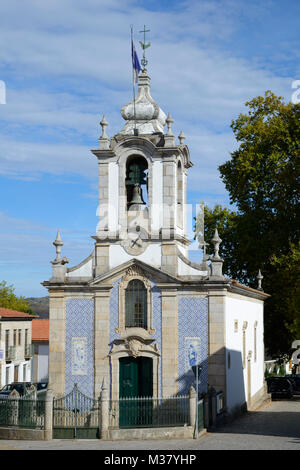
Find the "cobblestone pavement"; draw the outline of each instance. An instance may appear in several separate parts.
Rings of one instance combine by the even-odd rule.
[[[130,450],[189,450],[193,451],[202,450],[300,450],[300,397],[295,397],[291,400],[278,400],[266,404],[254,412],[250,412],[240,417],[232,423],[220,428],[215,432],[204,434],[199,440],[170,440],[148,441],[112,441],[90,440],[67,440],[35,441],[0,440],[0,451],[5,450],[104,450],[127,451],[130,456]]]

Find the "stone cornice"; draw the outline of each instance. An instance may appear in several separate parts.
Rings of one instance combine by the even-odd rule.
[[[111,150],[92,149],[91,149],[91,152],[100,160],[110,159],[114,157],[115,157],[115,152]]]

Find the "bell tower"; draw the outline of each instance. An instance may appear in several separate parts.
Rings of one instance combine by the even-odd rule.
[[[153,99],[150,92],[150,79],[145,68],[139,76],[137,97],[121,109],[121,114],[125,121],[125,125],[121,131],[109,139],[106,132],[107,122],[104,115],[101,121],[102,134],[99,140],[99,148],[91,151],[98,158],[99,178],[99,197],[98,214],[99,220],[95,238],[95,276],[103,273],[133,258],[137,258],[172,274],[178,274],[177,256],[179,251],[183,256],[187,256],[188,239],[186,233],[186,202],[187,170],[192,166],[188,148],[184,143],[185,136],[181,131],[177,145],[172,129],[173,120],[170,115],[166,115]]]

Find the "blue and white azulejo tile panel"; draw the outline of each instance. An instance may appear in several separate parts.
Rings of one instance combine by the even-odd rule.
[[[178,306],[178,390],[179,394],[187,394],[192,384],[196,389],[195,376],[192,369],[192,365],[200,365],[201,369],[199,380],[199,393],[207,392],[208,370],[208,314],[207,299],[194,296],[179,297]]]
[[[94,303],[93,299],[68,299],[66,302],[66,351],[65,374],[65,392],[68,393],[73,389],[75,383],[77,383],[79,390],[91,397],[93,396],[94,380]]]

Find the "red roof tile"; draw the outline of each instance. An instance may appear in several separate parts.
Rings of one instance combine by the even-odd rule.
[[[32,315],[27,313],[21,312],[1,307],[0,308],[0,317],[7,318],[32,318],[32,319],[36,317],[36,315]]]
[[[32,341],[49,341],[49,319],[33,319],[32,324]]]

